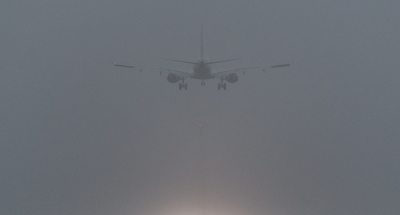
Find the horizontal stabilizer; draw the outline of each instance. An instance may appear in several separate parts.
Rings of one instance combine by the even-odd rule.
[[[196,65],[198,63],[194,62],[184,61],[180,60],[168,59],[163,59],[166,60],[171,61],[184,63]]]
[[[130,68],[134,68],[134,66],[125,65],[113,63],[114,66],[123,67]]]
[[[288,64],[284,64],[274,65],[270,67],[272,68],[277,68],[291,66],[292,63],[286,63]]]
[[[231,59],[218,61],[210,62],[206,62],[207,65],[218,63],[226,62],[231,61],[239,60],[239,58],[235,58],[237,59]]]

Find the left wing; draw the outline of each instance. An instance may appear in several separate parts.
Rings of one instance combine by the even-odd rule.
[[[166,71],[168,73],[173,73],[179,76],[187,78],[191,78],[192,77],[192,73],[182,71],[174,69],[163,68],[147,67],[138,66],[126,65],[121,64],[113,63],[114,66],[128,68],[137,68],[141,70],[143,69],[158,70],[162,72],[162,71]]]

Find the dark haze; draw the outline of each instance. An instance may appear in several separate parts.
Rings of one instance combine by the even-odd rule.
[[[400,45],[400,1],[314,1],[230,1],[226,0],[182,1],[93,1],[0,1],[0,215],[79,215],[83,214],[148,215],[238,215],[325,214],[400,215],[400,72],[399,67]],[[202,24],[204,28],[205,55],[210,61],[237,58],[242,60],[212,65],[215,71],[239,67],[262,66],[292,62],[293,66],[266,71],[249,71],[234,84],[227,84],[227,91],[217,91],[217,80],[207,81],[204,88],[198,80],[188,80],[188,91],[179,91],[177,84],[168,83],[164,74],[149,70],[142,71],[113,67],[112,61],[135,65],[174,68],[190,71],[192,66],[163,60],[167,58],[194,61],[200,58],[200,29]]]

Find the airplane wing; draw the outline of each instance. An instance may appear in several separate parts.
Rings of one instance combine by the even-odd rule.
[[[165,72],[169,73],[173,73],[179,76],[187,78],[191,78],[192,76],[192,74],[188,72],[180,71],[180,70],[164,68],[146,67],[139,66],[125,65],[121,64],[113,63],[114,66],[128,68],[136,68],[140,69],[140,72],[143,69],[155,70],[159,70],[161,72],[165,71]]]
[[[214,77],[218,78],[223,77],[227,75],[232,73],[236,73],[243,72],[244,75],[246,70],[261,69],[264,71],[262,72],[266,72],[266,69],[262,67],[246,67],[244,68],[239,68],[231,69],[219,72],[214,73]],[[271,66],[270,68],[277,68],[291,66],[292,64],[293,63],[289,63],[285,64],[280,64]]]
[[[240,59],[238,58],[234,59],[223,60],[210,62],[205,62],[206,65],[207,63],[207,65],[219,63],[238,60]],[[199,62],[192,62],[179,60],[171,59],[163,59],[165,60],[184,63],[195,65],[199,64],[197,63]]]
[[[214,77],[219,78],[219,77],[223,77],[229,74],[234,73],[245,72],[247,70],[258,69],[262,69],[262,67],[247,67],[243,68],[239,68],[231,69],[227,70],[214,73]]]

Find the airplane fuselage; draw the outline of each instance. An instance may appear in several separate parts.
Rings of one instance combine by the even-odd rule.
[[[209,79],[213,78],[213,76],[211,72],[211,67],[204,61],[199,61],[193,68],[194,74],[193,72],[192,78],[197,79],[206,80],[204,79]]]

